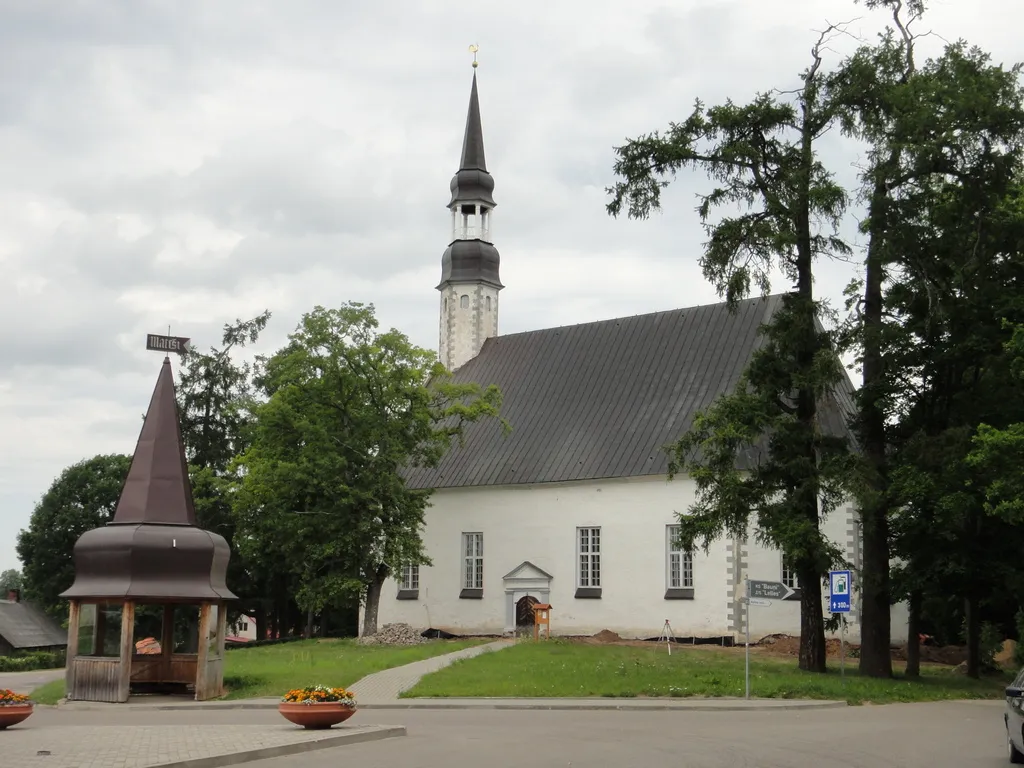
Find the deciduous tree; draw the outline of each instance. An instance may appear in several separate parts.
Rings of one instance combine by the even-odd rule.
[[[858,433],[866,470],[859,494],[862,528],[861,633],[860,670],[863,675],[890,677],[890,519],[894,509],[890,486],[894,438],[890,431],[913,376],[900,364],[908,359],[892,354],[895,337],[905,332],[895,306],[910,282],[926,295],[924,324],[942,328],[942,314],[950,303],[966,300],[955,295],[958,285],[944,280],[971,268],[972,255],[982,252],[987,212],[1012,181],[1019,156],[1020,132],[1024,121],[1017,70],[992,66],[986,54],[963,43],[948,45],[942,55],[921,65],[916,62],[914,25],[925,11],[922,0],[864,0],[867,7],[886,9],[893,21],[876,45],[863,46],[828,78],[828,98],[842,118],[843,131],[867,143],[867,159],[861,174],[866,213],[860,228],[867,238],[864,273],[853,328],[864,381],[858,393]],[[945,424],[958,430],[964,422]]]
[[[77,463],[64,470],[43,496],[31,515],[29,527],[18,534],[17,551],[23,566],[23,584],[26,596],[55,617],[63,619],[67,609],[66,602],[59,597],[60,593],[69,588],[74,580],[73,547],[80,536],[87,531],[105,524],[112,519],[131,461],[131,456],[115,454],[97,456]]]
[[[363,634],[375,633],[380,592],[386,578],[403,565],[428,563],[420,535],[430,491],[407,488],[402,473],[408,466],[434,466],[461,434],[465,424],[498,414],[500,394],[496,388],[454,384],[434,353],[416,347],[398,330],[379,331],[373,307],[351,302],[335,310],[318,307],[304,317],[286,346],[268,361],[262,382],[268,401],[257,406],[252,441],[238,461],[242,479],[235,503],[241,535],[239,547],[263,559],[273,552],[292,569],[300,583],[298,598],[303,607],[319,609],[354,594],[365,602]]]

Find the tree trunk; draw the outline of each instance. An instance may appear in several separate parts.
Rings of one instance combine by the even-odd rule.
[[[811,234],[811,200],[810,193],[814,154],[813,150],[815,110],[818,102],[815,64],[806,77],[802,103],[801,146],[802,173],[796,210],[796,299],[791,299],[797,335],[795,359],[798,376],[805,377],[812,375],[819,346],[816,308],[814,304],[813,269],[814,251]],[[801,428],[800,445],[793,451],[803,459],[804,467],[793,480],[794,486],[789,489],[794,508],[813,527],[813,547],[817,547],[820,535],[818,451],[815,442],[818,403],[813,385],[803,385],[796,392],[796,416]],[[799,669],[822,673],[826,672],[826,651],[821,593],[821,582],[817,552],[813,552],[796,566],[801,588],[801,631],[799,657]]]
[[[377,566],[370,581],[367,585],[366,590],[363,624],[361,635],[365,637],[376,634],[377,630],[380,597],[383,585],[388,575],[389,569],[382,564]]]
[[[979,679],[981,670],[980,628],[980,617],[978,613],[977,597],[969,596],[965,601],[965,615],[967,650],[967,676],[974,679]]]
[[[268,637],[267,614],[266,608],[262,603],[255,608],[253,617],[256,624],[256,632],[257,640],[266,640]]]
[[[823,673],[827,672],[826,663],[826,649],[822,603],[821,578],[815,567],[798,571],[801,594],[800,604],[801,624],[799,655],[799,666],[801,670]]]
[[[906,649],[906,677],[916,679],[920,677],[920,633],[921,623],[920,618],[921,612],[922,594],[920,590],[913,590],[909,596],[908,613],[908,633]]]
[[[884,274],[883,251],[885,226],[884,215],[888,193],[884,179],[889,175],[883,169],[881,179],[875,182],[870,209],[871,240],[869,244],[866,262],[863,317],[863,385],[860,395],[860,434],[864,456],[871,471],[871,490],[861,501],[861,525],[863,540],[861,579],[861,645],[859,665],[860,675],[885,679],[892,676],[889,559],[889,543],[885,414],[883,404],[886,376],[883,358],[883,288]]]
[[[314,613],[312,608],[307,610],[304,634],[304,638],[308,639],[312,638],[313,634],[314,620]]]

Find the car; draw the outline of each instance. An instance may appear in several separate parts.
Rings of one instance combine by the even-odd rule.
[[[1016,678],[1005,690],[1006,708],[1004,714],[1004,721],[1007,732],[1007,745],[1009,761],[1013,764],[1024,764],[1024,668],[1018,674]]]

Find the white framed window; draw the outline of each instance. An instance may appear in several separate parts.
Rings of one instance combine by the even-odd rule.
[[[799,588],[799,584],[796,572],[791,560],[787,555],[783,554],[781,562],[781,581],[784,586],[793,589]]]
[[[402,567],[399,581],[401,590],[418,590],[419,586],[419,565],[406,564]]]
[[[464,566],[463,564],[463,589],[483,589],[483,534],[479,532],[462,533]]]
[[[666,526],[667,534],[667,589],[693,588],[693,568],[692,553],[682,550],[678,542],[680,530],[680,525],[670,525]]]
[[[601,587],[601,527],[581,527],[577,529],[578,571],[578,586],[596,588]]]

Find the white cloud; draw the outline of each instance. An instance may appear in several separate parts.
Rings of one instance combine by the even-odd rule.
[[[168,328],[203,345],[218,343],[222,324],[269,308],[275,313],[261,348],[274,349],[310,307],[354,300],[376,303],[382,324],[402,328],[421,346],[436,346],[437,278],[448,229],[448,183],[459,158],[470,78],[468,43],[480,43],[480,87],[488,161],[496,181],[495,237],[503,259],[502,329],[505,333],[714,301],[696,263],[705,236],[693,211],[695,193],[708,187],[700,176],[682,175],[666,195],[664,213],[644,222],[612,219],[604,212],[615,144],[685,116],[698,96],[711,103],[794,83],[824,22],[860,17],[852,31],[869,40],[883,18],[848,0],[738,0],[684,4],[653,0],[566,0],[541,6],[482,0],[469,9],[428,0],[398,0],[385,6],[317,0],[152,0],[35,0],[0,7],[0,408],[0,569],[15,565],[14,540],[39,496],[65,465],[100,452],[132,450],[160,360],[141,349],[143,334]],[[951,37],[963,36],[1010,63],[1024,11],[1017,0],[933,1],[927,24]],[[836,302],[852,268],[834,263],[823,268],[818,287]],[[852,183],[856,150],[830,136],[829,159]],[[851,49],[853,39],[839,39],[833,56]]]

